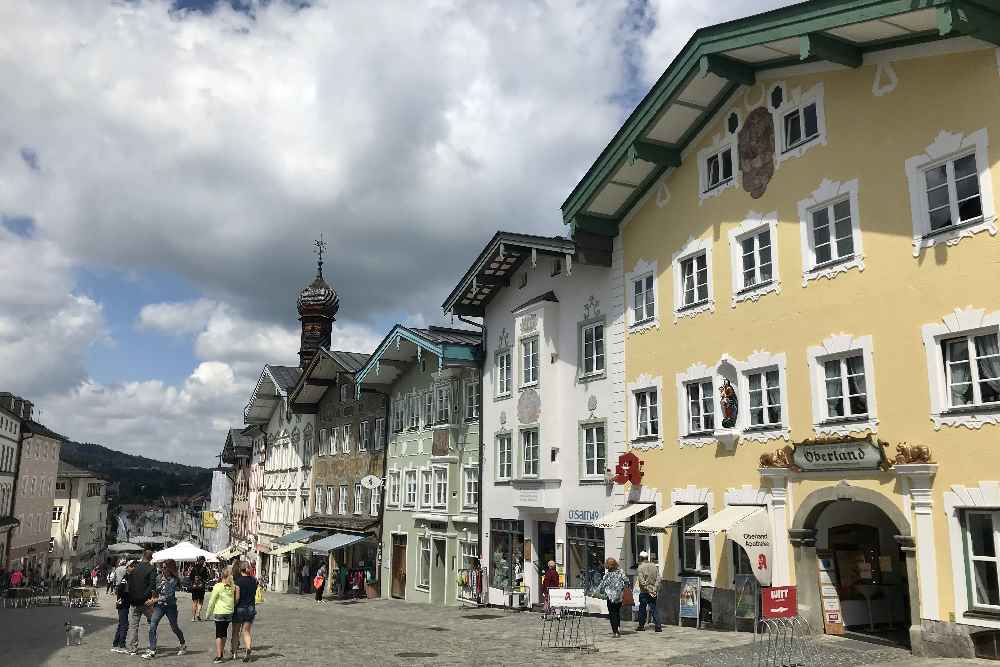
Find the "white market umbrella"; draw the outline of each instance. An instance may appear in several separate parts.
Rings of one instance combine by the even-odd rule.
[[[168,559],[172,559],[178,562],[187,562],[197,560],[199,556],[203,556],[207,562],[218,563],[218,559],[214,553],[201,549],[193,544],[185,541],[164,550],[158,551],[153,554],[153,562],[161,562]]]
[[[136,553],[144,551],[142,546],[130,543],[116,543],[107,547],[107,551],[114,553]]]

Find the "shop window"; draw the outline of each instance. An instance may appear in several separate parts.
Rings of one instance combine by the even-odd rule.
[[[522,477],[538,477],[540,469],[540,454],[539,433],[537,429],[529,429],[520,431],[521,443],[521,451],[522,473]]]
[[[966,568],[971,608],[994,612],[1000,611],[1000,556],[997,549],[1000,544],[1000,511],[965,511],[964,516],[964,525],[966,557]]]
[[[604,572],[605,550],[604,529],[582,524],[566,524],[567,559],[566,563],[565,584],[567,588],[581,588],[591,596],[603,577]]]
[[[581,355],[581,376],[599,375],[605,372],[604,325],[602,321],[582,326],[581,335],[582,346]]]
[[[512,440],[511,436],[508,432],[507,434],[498,434],[496,438],[497,462],[497,467],[496,480],[507,480],[511,479],[512,473]]]
[[[511,395],[512,377],[511,352],[509,348],[497,351],[496,360],[496,398],[506,397]]]
[[[532,336],[521,341],[521,386],[532,386],[538,384],[539,358],[539,340],[537,336]]]
[[[492,519],[490,523],[490,587],[506,590],[514,590],[523,585],[524,521],[514,520]]]
[[[460,565],[460,569],[467,570],[472,570],[479,557],[479,546],[478,541],[472,541],[460,540],[459,544],[461,561]]]
[[[607,465],[606,458],[606,427],[603,423],[588,424],[581,426],[583,450],[581,458],[583,462],[583,468],[582,472],[584,478],[603,479]]]
[[[655,563],[659,563],[659,540],[657,534],[637,527],[641,522],[653,517],[657,514],[655,504],[634,515],[629,520],[629,533],[631,542],[633,567],[637,567],[640,552],[646,551],[649,555],[648,561]]]
[[[702,505],[698,510],[681,519],[680,527],[683,538],[683,546],[681,556],[681,574],[695,574],[703,576],[711,576],[711,535],[703,533],[687,533],[688,528],[708,518],[708,508]]]
[[[429,589],[431,562],[431,543],[429,538],[422,537],[418,539],[418,571],[417,588]]]
[[[731,547],[731,551],[733,567],[734,576],[745,575],[756,576],[753,567],[745,550],[736,543],[732,541],[728,541]]]

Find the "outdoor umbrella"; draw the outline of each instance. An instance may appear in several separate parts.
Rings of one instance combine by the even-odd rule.
[[[214,553],[202,549],[189,542],[184,541],[174,546],[154,553],[153,556],[153,562],[161,562],[168,559],[172,559],[178,562],[188,562],[197,560],[199,556],[203,556],[207,562],[217,563],[218,559]]]
[[[138,545],[130,543],[116,543],[107,547],[107,550],[112,553],[135,553],[142,552],[143,548]]]

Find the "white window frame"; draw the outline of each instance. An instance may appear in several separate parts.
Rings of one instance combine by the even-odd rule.
[[[608,466],[608,428],[605,420],[584,422],[580,424],[580,478],[584,480],[603,480]],[[594,457],[589,456],[588,449],[591,443],[588,439],[590,431],[594,431],[598,429],[603,430],[603,443],[604,453],[603,460],[597,456],[598,443],[595,432],[594,436]],[[593,458],[593,471],[588,470]]]
[[[813,421],[813,427],[817,434],[846,436],[853,433],[876,432],[878,423],[876,393],[876,379],[873,357],[872,335],[854,338],[851,334],[836,334],[822,341],[821,345],[807,348],[807,362],[810,377]],[[861,354],[864,365],[868,411],[867,417],[860,419],[849,417],[831,419],[827,417],[826,387],[824,361],[840,358]],[[847,398],[845,393],[844,399],[846,404]]]
[[[419,505],[423,508],[428,509],[433,507],[433,471],[429,468],[422,468],[419,472],[419,485],[418,489],[419,495]]]
[[[434,424],[436,416],[435,399],[435,393],[432,386],[431,390],[426,390],[420,393],[422,422],[424,428],[428,428]]]
[[[539,478],[541,474],[541,466],[542,460],[541,451],[542,449],[540,437],[540,431],[538,427],[526,427],[518,430],[518,460],[520,464],[520,477],[526,479],[532,479]],[[534,434],[535,442],[532,448],[536,450],[536,455],[532,471],[528,472],[527,444],[524,437],[529,434]]]
[[[717,391],[713,376],[708,376],[685,380],[681,388],[684,397],[685,405],[684,419],[681,432],[687,437],[710,437],[721,427],[719,416]],[[690,391],[692,387],[697,387],[699,394],[699,420],[701,428],[692,430],[691,426],[692,422],[691,401]],[[705,404],[706,398],[711,401],[711,425],[706,427],[706,417]]]
[[[519,344],[520,374],[520,387],[536,387],[539,383],[539,378],[541,362],[540,343],[540,336],[536,333],[520,337]],[[527,353],[526,346],[533,343],[533,354]],[[533,367],[527,364],[532,355],[536,361]],[[530,381],[528,378],[528,371],[530,368],[533,372]]]
[[[433,490],[432,505],[435,509],[442,510],[447,510],[449,493],[449,482],[448,467],[436,465],[432,467]]]
[[[463,510],[475,509],[478,508],[480,491],[479,465],[466,465],[462,467],[463,473],[463,500],[462,504]]]
[[[406,400],[407,412],[406,410],[408,430],[417,430],[420,426],[421,396],[415,392],[407,395]]]
[[[507,481],[512,480],[515,462],[512,432],[507,432],[497,433],[495,437],[495,443],[497,455],[496,466],[496,481]],[[506,451],[506,461],[503,459]],[[505,442],[505,448],[501,445]],[[507,474],[503,474],[505,469]]]
[[[695,511],[682,518],[678,524],[678,530],[682,537],[678,555],[679,559],[679,575],[696,575],[702,577],[713,577],[714,552],[713,535],[705,533],[688,533],[687,528],[712,515],[707,505],[698,503],[700,507],[704,507],[706,512],[703,518],[698,517],[700,511]],[[692,540],[696,546],[695,552],[696,558],[695,568],[691,569],[686,568],[685,559],[685,543]],[[708,564],[701,562],[701,544],[707,544],[709,553],[709,560]]]
[[[479,379],[468,379],[464,383],[465,411],[465,421],[479,421],[482,407]]]
[[[327,451],[328,445],[328,437],[329,439],[328,429],[322,427],[319,431],[319,445],[317,455],[325,455],[329,452]]]
[[[580,345],[579,377],[588,379],[605,375],[607,362],[607,328],[604,318],[597,320],[585,322],[580,325],[579,339]],[[587,336],[588,332],[593,332],[593,352],[590,357],[593,367],[588,371]],[[597,354],[597,333],[600,329],[601,353]]]
[[[370,493],[369,502],[370,508],[369,512],[371,516],[378,516],[381,494],[381,487],[376,487],[371,489]]]
[[[659,328],[659,309],[658,274],[656,261],[649,261],[639,258],[631,271],[626,274],[625,281],[627,292],[625,296],[626,302],[628,329],[630,333],[637,333],[649,328]],[[635,307],[635,283],[652,276],[652,292],[653,296],[652,313],[643,312],[641,319],[637,314]],[[646,301],[644,297],[644,312]]]
[[[824,179],[816,190],[807,197],[797,203],[797,207],[800,225],[800,237],[802,253],[802,286],[806,287],[809,282],[822,278],[831,279],[852,269],[862,272],[866,269],[860,220],[859,199],[859,179],[843,182]],[[835,245],[834,221],[832,212],[833,206],[844,201],[849,201],[851,220],[853,253],[848,256],[834,258],[821,264],[816,262],[813,213],[824,208],[830,211],[831,244]]]
[[[435,389],[436,423],[441,424],[450,423],[453,416],[451,401],[451,395],[452,391],[450,382],[440,383],[435,385]]]
[[[723,115],[722,131],[714,135],[711,142],[705,145],[697,154],[697,159],[699,178],[698,190],[699,206],[707,200],[719,196],[724,192],[732,188],[736,188],[741,181],[741,173],[740,169],[736,135],[728,132],[727,123],[728,113]],[[721,181],[712,187],[709,181],[709,160],[716,156],[720,156],[720,179],[721,177],[721,153],[727,150],[731,151],[732,167],[732,177]]]
[[[1000,629],[1000,619],[979,614],[974,617],[966,617],[967,612],[977,611],[970,598],[970,582],[968,576],[966,549],[967,532],[962,513],[968,511],[993,512],[1000,510],[1000,483],[995,478],[968,485],[954,484],[943,494],[944,507],[948,525],[950,556],[953,563],[962,563],[961,567],[952,567],[952,583],[954,594],[955,622],[960,624]],[[929,604],[937,602],[936,587],[931,588],[935,594]],[[917,541],[918,557],[922,556],[921,542]],[[932,548],[928,547],[931,557],[934,553]],[[921,593],[922,603],[925,596]]]
[[[359,424],[359,433],[358,452],[366,452],[368,448],[367,446],[371,433],[371,427],[370,420],[362,420]]]
[[[779,264],[777,211],[764,214],[751,212],[745,220],[729,233],[731,268],[731,282],[732,288],[731,307],[735,308],[738,303],[746,301],[756,302],[764,295],[770,293],[780,293],[781,287]],[[749,237],[758,237],[763,231],[768,231],[770,236],[771,258],[771,279],[767,282],[760,282],[750,287],[744,286],[743,273],[743,253],[742,242]],[[759,243],[755,242],[755,259],[757,272],[759,272]]]
[[[922,325],[922,335],[927,362],[931,415],[935,430],[945,426],[978,429],[987,424],[1000,425],[1000,406],[992,404],[951,408],[949,388],[944,370],[944,358],[940,343],[946,339],[1000,332],[1000,310],[989,312],[969,306],[965,308],[957,308],[938,322]]]
[[[373,448],[376,450],[382,449],[386,444],[385,421],[385,417],[379,417],[375,419],[374,438],[374,443]]]
[[[660,376],[653,377],[647,374],[643,374],[627,385],[627,410],[629,430],[628,437],[632,449],[644,450],[663,447],[663,395],[662,380]],[[657,405],[658,433],[654,436],[639,436],[639,416],[636,394],[654,391],[657,397]]]
[[[703,194],[712,190],[729,185],[730,181],[735,180],[736,174],[736,162],[738,158],[735,154],[734,145],[730,143],[717,150],[714,150],[705,157],[705,180],[703,190]],[[724,174],[724,155],[728,153],[730,165],[730,174],[727,178]],[[718,180],[713,183],[711,166],[714,159],[718,166]]]
[[[402,506],[402,489],[401,472],[398,470],[389,471],[388,479],[389,493],[387,503],[390,505],[398,507]]]
[[[345,516],[348,512],[348,485],[341,485],[339,491],[339,498],[338,513]]]
[[[802,157],[807,151],[816,146],[827,145],[827,129],[826,125],[823,81],[804,91],[799,87],[790,87],[781,80],[768,88],[765,100],[772,112],[775,134],[775,170],[777,171],[784,162],[790,159]],[[792,147],[786,147],[784,119],[788,114],[814,103],[816,104],[817,124],[817,134],[814,138],[803,141]],[[783,102],[777,109],[773,109],[770,104],[772,91],[780,85],[783,90]],[[804,123],[802,129],[804,133]]]
[[[333,485],[325,486],[326,499],[325,513],[330,515],[334,514],[336,489]]]
[[[352,429],[350,423],[342,425],[341,429],[342,435],[341,441],[342,447],[342,453],[347,454],[351,453],[351,435]]]
[[[354,488],[354,506],[353,508],[354,514],[361,514],[363,506],[363,486],[359,483],[355,483]]]
[[[992,563],[997,571],[998,578],[1000,578],[1000,510],[995,509],[991,510],[986,509],[978,510],[966,509],[964,513],[963,532],[965,551],[965,557],[963,561],[963,566],[966,572],[967,585],[972,594],[969,603],[970,608],[977,611],[994,612],[1000,611],[1000,604],[994,605],[976,602],[976,589],[974,583],[974,562],[985,562]],[[968,524],[971,515],[987,516],[990,520],[992,529],[994,556],[976,556],[973,552],[971,533]]]
[[[408,469],[403,472],[403,507],[413,508],[417,507],[418,494],[417,473],[417,469]]]
[[[418,537],[417,560],[417,580],[415,587],[420,590],[429,591],[431,578],[430,571],[432,564],[433,555],[431,549],[431,541],[430,537]],[[427,556],[426,565],[426,572],[424,558],[425,552]]]
[[[782,353],[774,354],[764,351],[756,351],[744,361],[733,363],[739,372],[739,384],[738,393],[741,407],[738,426],[742,429],[741,439],[765,442],[779,438],[788,440],[790,436],[789,405],[787,384],[786,355]],[[780,423],[757,426],[752,425],[749,375],[767,372],[778,371],[778,388],[780,395],[780,403],[781,419]]]
[[[904,166],[909,188],[913,235],[913,257],[918,258],[923,249],[939,244],[954,245],[964,238],[968,238],[984,231],[995,236],[998,230],[993,198],[991,171],[992,163],[989,158],[987,129],[983,128],[968,134],[952,133],[942,130],[931,144],[920,154],[907,159]],[[982,209],[982,218],[931,232],[924,174],[926,170],[945,161],[956,159],[970,153],[974,154],[979,175],[979,186]]]
[[[634,420],[633,424],[634,430],[633,440],[639,440],[654,439],[660,437],[662,417],[662,406],[661,395],[657,388],[646,387],[646,388],[631,392]]]
[[[314,512],[318,514],[325,514],[325,498],[322,486],[316,486],[314,492]]]
[[[674,324],[681,318],[694,317],[702,313],[715,311],[714,285],[712,251],[712,244],[710,239],[698,239],[690,238],[685,246],[672,255],[672,259],[674,290]],[[685,304],[682,263],[703,253],[705,257],[707,276],[707,299],[696,301],[692,304]]]
[[[497,351],[495,359],[496,385],[495,383],[496,398],[506,398],[512,395],[513,376],[512,365],[512,348],[506,347]]]

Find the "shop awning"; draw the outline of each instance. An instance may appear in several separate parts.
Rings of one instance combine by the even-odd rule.
[[[307,529],[298,529],[275,539],[274,543],[282,545],[305,541],[318,535],[319,531]]]
[[[695,512],[705,506],[698,504],[677,504],[637,524],[637,527],[649,530],[662,530],[677,523],[686,516]]]
[[[691,533],[714,533],[726,531],[734,525],[742,521],[757,512],[764,511],[764,508],[757,506],[728,506],[719,512],[709,517],[709,518],[690,527],[686,532]]]
[[[651,506],[653,503],[634,503],[609,513],[595,520],[592,525],[596,527],[608,529],[613,528],[620,522],[624,521]]]
[[[309,550],[315,553],[326,553],[333,550],[351,545],[366,539],[365,536],[351,534],[335,533],[310,544],[306,545]]]
[[[234,544],[216,554],[217,557],[221,560],[229,560],[242,554],[243,550],[238,544]]]
[[[294,543],[281,546],[269,552],[271,556],[280,555],[301,549],[306,547],[305,543],[298,542],[294,542]]]

